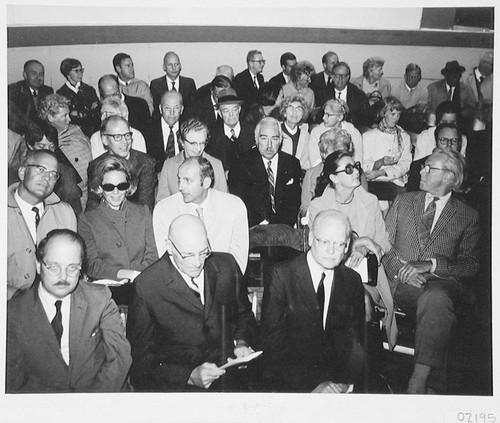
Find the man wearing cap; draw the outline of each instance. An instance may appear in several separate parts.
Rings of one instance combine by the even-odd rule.
[[[225,171],[229,171],[233,165],[239,158],[241,154],[251,149],[254,144],[253,131],[249,124],[240,120],[241,108],[242,101],[237,95],[235,90],[231,88],[227,88],[221,90],[218,94],[218,108],[222,119],[215,122],[210,128],[211,140],[207,147],[206,152],[222,161]]]
[[[262,52],[258,50],[250,50],[247,55],[246,62],[247,60],[247,68],[235,76],[233,82],[233,86],[239,97],[249,105],[256,102],[258,94],[264,82],[264,78],[262,72],[266,62],[263,57]]]
[[[474,99],[474,95],[471,88],[463,82],[460,81],[465,68],[459,64],[456,60],[447,62],[445,67],[440,72],[445,78],[428,85],[428,100],[426,110],[428,117],[428,121],[432,127],[435,123],[437,106],[444,101],[449,100],[454,102],[459,105],[464,124],[464,128],[470,127],[475,111],[475,107],[476,103]]]
[[[479,61],[479,65],[473,69],[472,73],[467,77],[467,84],[472,90],[477,105],[476,112],[476,116],[482,123],[491,123],[493,92],[493,51],[491,50],[481,54]]]

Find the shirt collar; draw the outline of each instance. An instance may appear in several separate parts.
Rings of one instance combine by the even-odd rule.
[[[425,202],[426,208],[433,199],[435,197],[437,197],[436,203],[439,202],[444,206],[449,200],[452,194],[451,190],[449,193],[441,197],[434,195],[431,194],[427,192],[425,198]]]
[[[321,274],[325,272],[325,281],[333,281],[333,275],[334,269],[324,269],[315,259],[311,251],[309,251],[306,256],[306,258],[312,279],[315,290],[316,290],[318,285],[321,278]]]
[[[66,86],[73,91],[73,92],[78,93],[78,91],[81,85],[81,83],[79,82],[75,85],[74,86],[68,81],[65,82]]]

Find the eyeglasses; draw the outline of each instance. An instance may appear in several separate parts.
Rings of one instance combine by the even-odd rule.
[[[179,249],[176,246],[170,238],[169,240],[177,252],[181,257],[184,260],[192,260],[197,256],[201,259],[199,260],[204,260],[210,256],[212,252],[209,242],[207,248],[200,252],[196,254],[197,253],[189,253],[185,254],[181,253]]]
[[[203,149],[207,144],[206,140],[205,142],[198,143],[196,142],[191,142],[187,140],[184,139],[183,141],[187,143],[192,147],[194,148],[198,148]]]
[[[337,174],[343,172],[344,172],[348,175],[352,174],[354,171],[354,169],[358,170],[358,173],[361,169],[361,163],[358,161],[353,164],[347,164],[344,169],[334,172],[333,173],[333,174]]]
[[[257,63],[265,65],[266,64],[266,60],[251,60],[251,62]]]
[[[36,170],[33,172],[37,175],[41,176],[45,176],[47,173],[49,177],[49,180],[56,181],[59,179],[60,175],[59,171],[49,170],[42,165],[32,164],[28,164],[24,166],[27,167],[32,167]]]
[[[339,251],[343,251],[346,247],[347,246],[347,242],[340,242],[330,241],[318,238],[314,236],[314,238],[318,243],[320,247],[325,249],[331,246],[332,246],[334,250]]]
[[[60,264],[56,263],[47,263],[41,259],[41,263],[46,267],[47,271],[50,276],[56,276],[60,275],[62,271],[62,267]],[[82,266],[78,264],[71,264],[65,267],[67,276],[74,277],[78,275],[82,268]]]
[[[448,169],[434,167],[427,165],[422,165],[421,168],[426,174],[430,173],[431,170],[436,170],[447,171],[451,171]]]
[[[120,142],[131,141],[132,139],[132,132],[128,132],[124,134],[108,134],[104,133],[103,135],[108,136],[113,138],[115,142],[122,143]]]
[[[74,69],[70,70],[73,71],[77,73],[84,73],[84,68],[80,68],[82,69]]]
[[[291,105],[290,105],[286,107],[286,110],[298,112],[296,113],[303,113],[304,111],[304,110],[302,106],[295,107]]]
[[[116,185],[108,183],[104,184],[101,185],[102,189],[107,192],[112,192],[116,188],[120,191],[124,191],[130,188],[130,183],[128,182],[123,182]]]
[[[449,146],[453,145],[454,146],[458,146],[460,141],[460,139],[458,138],[452,138],[440,137],[439,139],[438,137],[438,142],[443,145]]]
[[[333,77],[340,79],[344,79],[349,77],[349,74],[343,74],[335,73],[334,72]]]
[[[325,111],[324,113],[324,117],[325,116],[328,118],[332,116],[340,116],[343,114],[341,113],[330,113]]]

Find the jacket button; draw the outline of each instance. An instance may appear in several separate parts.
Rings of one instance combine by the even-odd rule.
[[[122,247],[122,242],[117,242],[116,245],[118,248]]]
[[[30,276],[29,272],[28,274],[27,272],[24,276],[25,279],[28,279]]]
[[[78,162],[79,161],[78,156],[76,159],[75,157],[75,162]]]

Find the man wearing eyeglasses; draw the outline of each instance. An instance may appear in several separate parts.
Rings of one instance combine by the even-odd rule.
[[[8,240],[7,247],[8,251],[7,262],[7,299],[11,298],[16,291],[29,288],[35,279],[36,274],[35,263],[35,251],[37,243],[50,231],[57,228],[67,228],[76,231],[76,218],[71,206],[61,201],[57,195],[53,193],[54,187],[60,175],[58,161],[54,153],[48,150],[33,150],[28,153],[18,172],[20,182],[11,185],[8,189]]]
[[[387,214],[386,225],[392,247],[382,259],[392,293],[396,304],[416,322],[415,343],[415,366],[406,392],[415,394],[446,393],[446,357],[456,320],[456,309],[471,294],[466,285],[472,281],[479,269],[479,248],[480,230],[478,212],[456,198],[452,192],[460,188],[464,177],[465,160],[457,150],[449,148],[436,150],[425,160],[425,164],[420,173],[420,192],[405,193],[396,197]]]
[[[115,115],[116,116],[110,116],[103,120],[100,131],[100,137],[107,151],[105,154],[111,154],[124,158],[132,175],[137,181],[137,191],[128,199],[134,202],[147,205],[152,211],[154,204],[154,197],[157,180],[155,169],[156,163],[155,159],[149,155],[131,148],[134,140],[130,125],[123,117]],[[97,206],[100,200],[89,188],[89,199],[87,205],[87,209],[91,209]],[[90,176],[92,170],[104,155],[100,155],[89,164],[88,173]]]
[[[348,251],[352,228],[346,215],[336,210],[324,210],[316,215],[309,236],[310,251],[290,260],[276,265],[273,270],[271,282],[264,292],[261,323],[263,386],[264,390],[287,392],[344,393],[351,389],[349,385],[357,382],[361,374],[365,354],[362,347],[364,318],[364,290],[359,275],[341,262]]]
[[[85,243],[79,234],[67,229],[57,229],[48,233],[38,246],[36,254],[36,267],[40,277],[30,289],[12,298],[7,305],[7,343],[6,392],[40,393],[99,392],[118,392],[122,389],[131,363],[130,346],[124,334],[124,328],[116,305],[107,287],[87,283],[80,280],[81,271],[85,256]]]
[[[231,253],[235,258],[242,272],[245,272],[248,258],[249,238],[247,212],[246,208],[241,199],[234,195],[214,189],[214,169],[207,158],[200,156],[192,156],[183,161],[179,167],[176,176],[178,184],[178,192],[158,202],[153,212],[153,229],[159,257],[163,255],[167,248],[167,239],[170,225],[177,216],[184,214],[191,214],[199,217],[203,220],[208,234],[208,238],[214,250]]]
[[[248,299],[240,270],[234,258],[228,253],[213,252],[202,219],[192,215],[180,215],[172,221],[168,233],[166,253],[155,263],[141,273],[134,283],[132,304],[129,309],[127,325],[127,335],[131,343],[133,362],[130,375],[133,388],[138,391],[190,391],[221,390],[221,377],[225,374],[226,390],[241,390],[241,371],[220,369],[228,357],[243,357],[252,353],[252,346],[256,340],[257,328]]]
[[[266,62],[263,57],[262,52],[258,50],[250,50],[247,55],[246,62],[247,60],[247,68],[235,76],[233,82],[233,86],[239,98],[240,98],[248,105],[256,103],[258,94],[264,83],[264,79],[262,72]]]
[[[158,188],[156,198],[157,203],[164,198],[179,192],[179,187],[177,179],[177,173],[180,165],[188,158],[201,156],[207,159],[212,165],[214,172],[214,181],[213,188],[219,191],[227,192],[227,184],[222,162],[204,151],[208,142],[209,134],[207,126],[197,118],[191,118],[181,124],[180,132],[183,149],[175,156],[166,160],[159,175]]]

